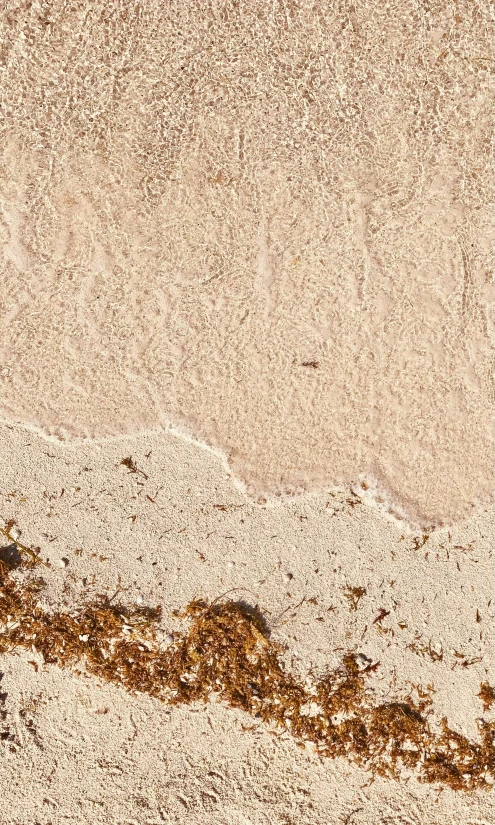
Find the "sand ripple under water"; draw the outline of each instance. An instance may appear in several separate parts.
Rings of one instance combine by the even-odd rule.
[[[56,1],[45,14],[32,7],[1,15],[7,44],[1,77],[3,116],[0,168],[1,293],[0,298],[0,411],[3,416],[67,438],[110,436],[175,424],[226,452],[232,470],[254,495],[273,495],[360,480],[388,491],[395,510],[424,525],[447,523],[492,500],[493,477],[492,283],[492,171],[490,160],[489,26],[476,4],[461,4],[454,18],[445,6],[428,15],[422,8],[356,3],[356,10],[288,3],[213,3],[207,8],[150,2],[64,6]]]

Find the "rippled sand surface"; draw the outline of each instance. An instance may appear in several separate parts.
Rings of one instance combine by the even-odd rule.
[[[67,438],[98,437],[156,429],[171,422],[224,451],[235,474],[258,496],[361,481],[390,498],[390,507],[423,525],[449,523],[490,500],[493,486],[491,304],[493,178],[490,158],[492,45],[488,6],[478,2],[391,3],[221,2],[54,3],[2,3],[0,203],[1,279],[0,310],[0,411],[4,417]]]

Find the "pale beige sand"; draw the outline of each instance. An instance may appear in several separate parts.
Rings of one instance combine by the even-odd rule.
[[[46,603],[61,609],[97,591],[113,592],[120,574],[126,598],[165,605],[164,635],[178,627],[167,612],[202,594],[212,599],[233,587],[273,617],[273,637],[287,644],[291,667],[301,672],[335,663],[349,646],[381,663],[372,682],[377,697],[406,695],[411,682],[434,685],[434,712],[471,737],[484,710],[477,694],[482,680],[494,681],[493,630],[493,337],[491,132],[493,29],[489,5],[481,0],[310,3],[296,0],[27,2],[0,3],[0,519],[16,519],[25,542],[38,545],[53,564],[47,574]],[[50,667],[28,654],[2,658],[0,670],[1,825],[58,825],[62,823],[235,825],[490,825],[495,822],[490,797],[440,791],[405,777],[400,784],[377,780],[344,762],[323,761],[288,738],[281,741],[223,705],[168,710],[156,702]],[[367,588],[357,612],[351,612],[342,590],[347,585]],[[128,473],[119,461],[130,454],[149,478]],[[304,597],[308,600],[285,625],[276,618]],[[382,607],[390,612],[382,623],[372,624]]]
[[[492,30],[489,5],[485,2],[299,3],[290,0],[235,2],[52,2],[1,5],[0,15],[4,41],[1,63],[2,106],[0,187],[3,254],[0,305],[0,406],[6,416],[63,436],[98,436],[158,428],[170,420],[226,452],[233,470],[253,494],[268,494],[357,481],[362,474],[395,509],[421,525],[448,523],[492,498],[492,354],[490,349],[493,177],[490,155]]]
[[[62,608],[99,591],[114,592],[120,574],[124,600],[164,605],[163,634],[181,627],[168,613],[198,595],[213,598],[232,588],[248,588],[233,594],[267,610],[274,638],[288,645],[288,665],[301,673],[338,663],[342,649],[353,649],[381,663],[371,683],[378,699],[405,696],[412,682],[434,686],[434,717],[447,716],[453,728],[476,738],[476,718],[488,718],[477,695],[481,681],[493,679],[493,516],[484,511],[452,529],[439,529],[425,542],[364,504],[346,504],[349,493],[313,495],[275,505],[258,506],[241,493],[227,474],[220,458],[175,436],[142,436],[77,447],[55,444],[20,428],[0,428],[0,514],[17,520],[23,542],[39,545],[53,567],[42,571],[48,586],[42,600]],[[398,783],[377,779],[343,761],[321,760],[311,748],[300,750],[288,735],[279,741],[265,728],[244,731],[254,720],[218,704],[171,710],[145,696],[129,696],[119,689],[42,664],[38,655],[2,656],[0,733],[0,786],[2,790],[1,825],[60,825],[65,822],[110,825],[177,823],[192,825],[425,825],[487,825],[494,822],[492,795],[444,792],[410,778]],[[341,589],[347,585],[367,588],[357,612],[351,612]],[[119,462],[130,454],[148,478],[128,472]],[[436,660],[407,648],[411,643],[437,651]],[[317,599],[283,615],[279,614],[304,597]],[[372,624],[381,607],[391,611],[381,624]],[[67,568],[57,565],[63,556],[69,560]]]

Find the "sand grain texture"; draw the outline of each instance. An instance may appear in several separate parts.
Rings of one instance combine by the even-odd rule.
[[[290,502],[260,506],[242,494],[227,475],[220,458],[176,436],[127,437],[80,447],[52,443],[22,428],[1,429],[1,513],[18,523],[21,541],[38,547],[52,566],[41,571],[46,585],[39,595],[46,609],[68,610],[100,593],[114,594],[120,581],[122,602],[163,606],[162,636],[184,631],[184,623],[171,614],[196,597],[212,599],[228,591],[266,613],[274,641],[287,646],[287,668],[300,676],[337,666],[345,650],[353,650],[380,665],[370,681],[376,702],[407,696],[413,684],[433,687],[433,720],[446,716],[454,730],[477,741],[477,719],[492,719],[478,695],[482,681],[494,682],[492,580],[494,527],[490,510],[424,540],[349,494],[316,494]],[[443,825],[493,822],[491,793],[459,793],[418,783],[413,776],[398,783],[377,778],[343,760],[320,759],[310,746],[301,751],[288,732],[281,740],[249,716],[216,703],[170,708],[145,696],[133,696],[114,686],[44,664],[38,654],[24,653],[2,657],[2,756],[0,774],[6,809],[1,824],[84,822],[109,823],[197,822],[218,825],[317,823],[337,825],[353,812],[357,825]],[[355,611],[345,594],[350,586],[366,589]],[[147,479],[119,463],[129,455]],[[382,608],[390,613],[376,623]]]
[[[301,676],[336,666],[349,648],[377,665],[370,683],[377,701],[406,696],[414,684],[431,691],[434,715],[471,739],[478,737],[477,721],[493,719],[479,694],[481,683],[495,684],[493,645],[493,164],[493,12],[483,0],[397,2],[276,0],[140,1],[4,0],[0,13],[0,519],[16,522],[23,543],[39,547],[47,566],[40,596],[45,610],[68,610],[100,593],[163,607],[163,639],[182,629],[173,613],[195,598],[214,599],[230,589],[268,615],[273,640],[286,646],[287,665]],[[407,775],[399,783],[377,778],[343,760],[324,759],[220,703],[170,709],[157,701],[49,664],[27,650],[0,661],[0,825],[156,825],[494,825],[491,795],[425,786]],[[353,606],[352,587],[363,593]]]
[[[362,474],[389,495],[391,507],[421,525],[447,523],[492,500],[493,369],[489,330],[492,322],[493,172],[491,162],[491,16],[486,3],[389,4],[235,3],[64,3],[57,1],[35,5],[4,4],[2,12],[2,145],[0,178],[3,248],[0,374],[1,408],[6,416],[66,437],[101,436],[158,428],[171,421],[226,452],[235,474],[258,496],[355,481]]]

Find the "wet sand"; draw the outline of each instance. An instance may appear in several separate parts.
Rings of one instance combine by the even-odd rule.
[[[480,7],[465,3],[455,11],[356,6],[331,9],[288,3],[212,4],[208,11],[186,4],[145,3],[140,10],[119,12],[97,4],[66,12],[56,3],[46,15],[26,10],[6,24],[14,43],[1,76],[5,95],[1,180],[3,251],[0,409],[5,416],[68,439],[156,430],[170,422],[224,451],[233,470],[253,495],[274,495],[366,480],[397,511],[422,527],[448,523],[491,501],[493,484],[492,255],[493,170],[490,161],[489,25]]]
[[[371,683],[377,697],[404,697],[413,685],[432,686],[433,716],[476,740],[476,720],[491,718],[478,695],[482,681],[493,682],[493,241],[491,18],[484,4],[314,4],[307,2],[141,2],[68,4],[56,1],[0,10],[0,280],[0,519],[16,521],[22,540],[49,561],[41,598],[46,609],[68,609],[97,592],[114,593],[120,575],[125,599],[163,604],[165,636],[177,630],[171,611],[198,597],[216,598],[232,588],[271,616],[273,638],[286,646],[291,667],[301,674],[335,665],[346,648],[380,663]],[[372,777],[344,760],[327,761],[220,705],[170,709],[149,698],[44,664],[33,652],[1,659],[0,722],[5,825],[57,825],[64,822],[144,823],[416,825],[491,823],[491,797],[424,786],[406,775],[400,783]],[[366,590],[355,612],[344,591],[355,586]],[[137,463],[137,474],[120,462],[127,456]]]

